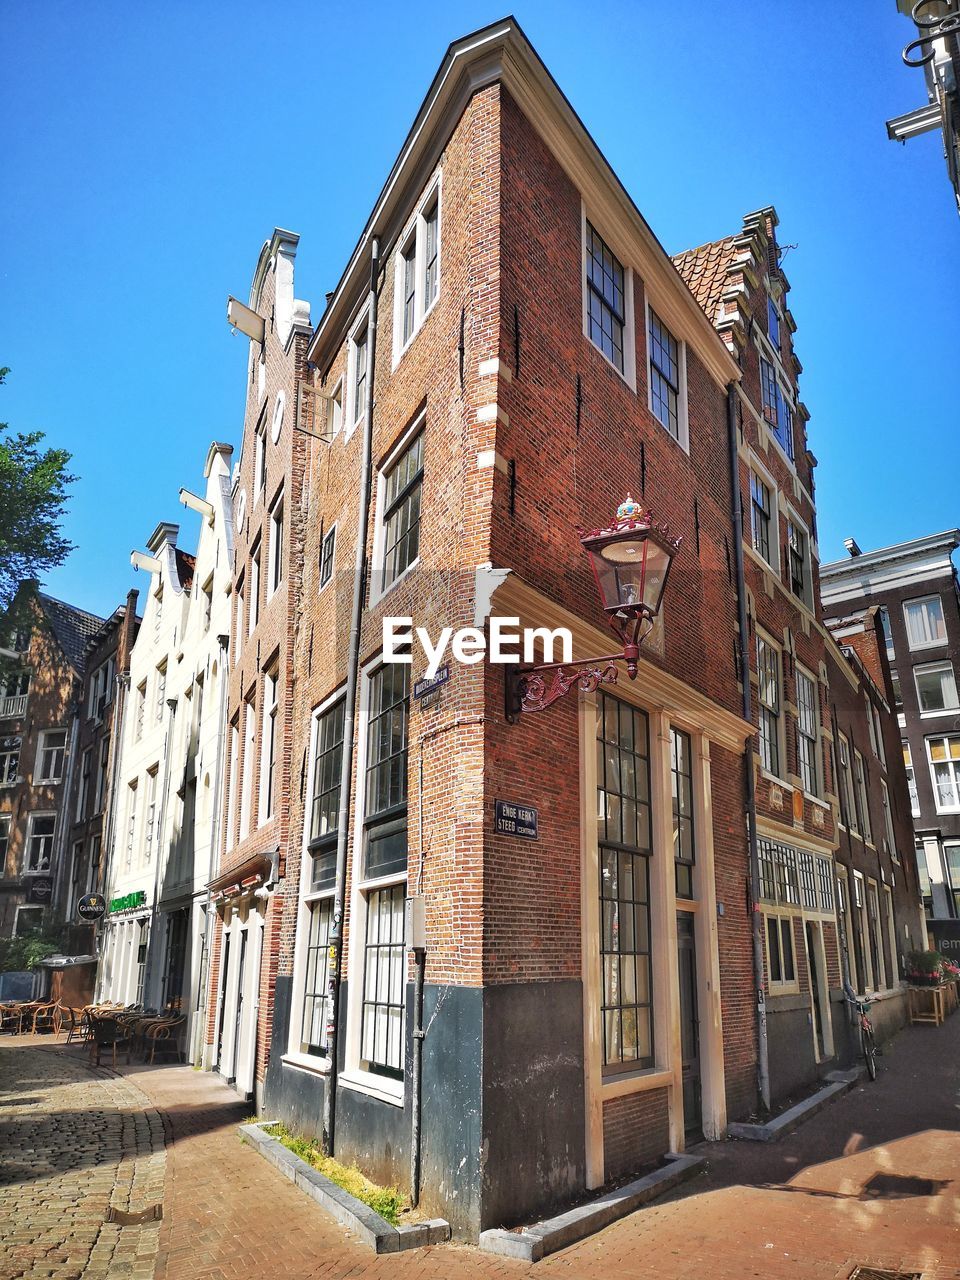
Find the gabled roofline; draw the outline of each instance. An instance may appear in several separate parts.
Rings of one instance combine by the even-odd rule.
[[[592,186],[602,189],[602,212],[623,238],[639,244],[647,285],[652,287],[665,320],[682,336],[697,336],[697,351],[711,375],[722,385],[742,379],[742,371],[596,143],[515,19],[510,15],[450,44],[337,286],[308,346],[307,358],[325,372],[366,292],[368,265],[367,245],[374,235],[381,237],[381,260],[385,260],[402,228],[404,196],[419,174],[423,181],[436,164],[453,130],[474,92],[498,82],[504,85],[583,194]]]
[[[839,578],[862,569],[877,567],[889,561],[898,561],[930,557],[942,551],[949,561],[953,550],[960,546],[960,529],[952,529],[910,540],[841,560],[821,564],[820,571],[821,580],[828,577]]]

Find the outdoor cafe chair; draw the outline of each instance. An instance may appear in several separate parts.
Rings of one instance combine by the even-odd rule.
[[[112,1063],[116,1068],[118,1048],[126,1051],[128,1065],[130,1061],[132,1041],[129,1029],[119,1020],[110,1016],[98,1016],[91,1019],[90,1059],[92,1064],[99,1066],[102,1051],[109,1048],[112,1052]]]

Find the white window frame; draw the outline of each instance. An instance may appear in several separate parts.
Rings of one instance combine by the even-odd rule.
[[[952,758],[947,747],[947,758],[942,761],[933,761],[931,749],[933,743],[938,741],[948,743],[951,739],[960,737],[958,734],[941,734],[932,736],[925,739],[925,745],[933,792],[936,811],[943,814],[960,812],[960,761]],[[952,805],[941,804],[939,788],[936,777],[936,765],[948,765],[951,776],[953,789],[957,802]]]
[[[157,792],[159,773],[159,764],[155,764],[146,771],[146,803],[144,817],[144,858],[147,863],[151,861],[157,825]]]
[[[805,793],[815,798],[820,798],[822,791],[823,770],[822,766],[820,740],[820,692],[818,679],[797,663],[795,671],[797,713],[796,724],[798,739],[798,770]],[[801,679],[809,682],[812,692],[813,730],[808,733],[801,728],[801,712],[800,683]],[[812,789],[806,787],[803,783],[799,745],[800,737],[812,742],[814,785]]]
[[[125,831],[125,869],[129,870],[133,864],[133,855],[136,844],[136,831],[138,788],[138,778],[128,782]]]
[[[918,818],[921,812],[919,802],[916,777],[912,757],[912,749],[908,740],[901,740],[905,768],[908,784],[908,791],[911,803],[911,815]]]
[[[764,908],[762,915],[764,923],[764,942],[767,984],[772,995],[799,992],[799,986],[796,937],[794,932],[793,921],[800,913],[774,908]],[[780,963],[781,978],[774,979],[770,955],[769,920],[777,920],[778,959]],[[784,926],[788,931],[790,940],[793,975],[788,979],[783,977],[783,936]]]
[[[0,774],[0,788],[13,787],[17,785],[20,771],[23,743],[22,735],[10,735],[8,739],[5,735],[4,741],[17,744],[15,745],[0,747],[0,760],[5,761],[4,766]],[[14,763],[12,770],[9,763],[12,759]],[[12,772],[12,776],[7,779],[5,775]],[[2,864],[0,864],[0,874],[2,874]]]
[[[748,494],[750,521],[750,536],[746,546],[748,553],[752,555],[757,563],[780,578],[781,572],[780,517],[780,501],[778,487],[775,479],[753,454],[749,459],[748,471],[761,481],[769,493],[771,502],[770,523],[770,559],[768,560],[754,545],[753,500],[748,484]]]
[[[267,429],[266,414],[264,410],[261,414],[254,431],[254,465],[253,488],[254,496],[253,505],[254,511],[261,500],[265,499],[267,472],[266,460],[267,456]]]
[[[857,796],[860,806],[860,823],[864,840],[872,846],[873,842],[872,818],[869,807],[869,789],[867,785],[867,774],[866,763],[861,752],[855,748],[853,753],[854,779]]]
[[[262,535],[257,538],[255,545],[251,550],[247,579],[248,586],[247,599],[248,627],[248,637],[253,635],[260,620],[260,603],[262,592],[263,560],[263,539]]]
[[[318,570],[318,592],[323,590],[333,579],[335,571],[337,532],[337,522],[333,522],[324,532],[321,542]],[[330,559],[330,574],[325,580],[323,575],[326,547],[332,538],[332,551]]]
[[[860,836],[859,819],[855,796],[854,769],[852,753],[848,740],[843,734],[838,734],[839,743],[837,763],[838,767],[838,785],[840,789],[841,807],[840,823],[850,830]]]
[[[647,407],[653,419],[663,430],[668,437],[689,455],[690,450],[687,381],[687,343],[668,327],[661,309],[654,300],[652,307],[649,294],[644,295],[644,333],[647,391]],[[656,314],[658,319],[668,330],[678,346],[677,437],[673,436],[668,427],[659,418],[653,408],[651,325],[651,310]]]
[[[911,651],[942,647],[947,644],[946,626],[942,598],[939,594],[932,594],[903,602],[902,609],[907,638],[908,646]],[[944,634],[942,638],[914,641],[909,609],[921,606],[927,606],[936,600],[940,613],[940,620],[943,625]],[[928,631],[926,609],[922,615],[924,631]]]
[[[430,182],[396,247],[394,255],[394,311],[392,368],[396,369],[403,356],[412,344],[439,299],[442,281],[442,174],[438,173]],[[426,303],[426,257],[427,213],[435,203],[437,211],[437,284],[433,299]],[[405,341],[403,336],[405,255],[412,246],[414,257],[414,317],[411,332]]]
[[[371,565],[368,607],[372,607],[381,600],[411,573],[420,564],[422,548],[422,535],[418,545],[418,554],[388,586],[384,587],[384,574],[386,551],[386,532],[385,521],[387,478],[400,458],[418,435],[425,431],[426,411],[422,410],[402,434],[388,454],[377,473],[376,486],[374,535]],[[423,514],[423,498],[421,492],[421,530]],[[426,477],[426,467],[424,462],[424,479],[422,485]]]
[[[276,814],[278,797],[276,787],[279,707],[279,666],[275,663],[265,671],[262,681],[261,705],[262,709],[259,792],[257,811],[257,826],[262,826]],[[272,765],[270,759],[271,752],[273,756]]]
[[[331,442],[339,433],[343,426],[344,418],[344,378],[340,376],[326,400],[326,435]]]
[[[888,786],[885,780],[880,779],[881,801],[884,817],[884,832],[887,843],[887,852],[893,861],[899,862],[900,860],[895,837]]]
[[[0,874],[5,874],[5,867],[7,855],[9,851],[9,845],[12,828],[12,814],[8,812],[0,815]]]
[[[68,745],[68,731],[64,728],[49,728],[41,731],[39,736],[35,766],[35,784],[58,784],[63,780],[66,764]],[[60,751],[60,770],[47,776],[43,771],[45,751]],[[55,734],[63,734],[63,744],[61,748],[48,748],[46,739]]]
[[[581,200],[581,254],[582,332],[587,341],[602,357],[613,371],[636,393],[637,389],[636,366],[636,331],[634,289],[634,272],[622,250],[611,240],[595,218],[589,214],[585,203]],[[624,273],[624,309],[623,342],[624,367],[622,371],[592,339],[589,332],[589,288],[587,280],[587,253],[586,238],[588,221],[620,263]]]
[[[242,698],[243,721],[243,746],[241,770],[240,804],[238,842],[242,842],[250,833],[252,826],[254,762],[257,754],[257,719],[255,701],[250,697]]]
[[[408,872],[368,879],[362,877],[364,840],[359,838],[353,841],[352,860],[349,947],[349,975],[345,1066],[339,1077],[345,1086],[398,1106],[403,1106],[406,1082],[365,1070],[360,1064],[362,1014],[368,893],[408,882]],[[357,770],[355,832],[363,832],[366,806],[366,770],[371,684],[373,676],[383,662],[382,655],[378,654],[362,667],[357,739]],[[406,993],[407,977],[405,972],[402,986]],[[404,1053],[408,1029],[404,1026]],[[408,824],[413,811],[408,806]]]
[[[52,871],[57,831],[56,812],[43,810],[28,813],[26,837],[23,852],[23,874],[46,874]],[[53,819],[53,829],[49,836],[39,836],[41,840],[49,839],[50,843],[47,864],[43,866],[32,865],[32,845],[35,834],[35,823],[41,819]]]
[[[933,663],[921,664],[913,668],[915,688],[920,715],[923,719],[955,714],[960,708],[955,670],[952,662],[948,659]],[[921,695],[920,676],[939,674],[947,677],[946,683],[941,679],[941,689],[943,693],[945,683],[947,688],[943,707],[936,709],[924,709]],[[950,685],[952,685],[954,702],[946,701]]]
[[[369,397],[370,375],[369,305],[365,305],[351,329],[347,341],[347,368],[344,395],[344,443],[349,441],[363,417],[363,413],[358,414],[355,398],[356,355],[358,344],[358,338],[362,332],[366,335],[367,357],[366,382],[365,386],[366,396]]]
[[[800,601],[808,610],[813,610],[813,582],[811,537],[809,528],[798,516],[791,506],[786,511],[785,567],[786,571],[786,584],[793,598]],[[803,592],[799,595],[793,590],[791,560],[791,528],[798,530],[803,540]]]
[[[165,659],[156,666],[156,678],[154,720],[155,724],[162,723],[165,709],[168,666],[167,660]]]
[[[267,601],[271,599],[284,581],[284,555],[285,551],[284,526],[284,492],[282,487],[275,497],[270,509],[269,545],[268,550],[269,559],[267,581]]]
[[[782,781],[786,775],[786,750],[784,720],[785,698],[782,647],[765,632],[757,628],[755,648],[757,670],[757,687],[758,727],[757,750],[760,757],[762,771],[769,777]],[[778,706],[775,711],[762,701],[760,682],[761,678],[759,646],[761,642],[771,650],[776,660],[777,695]],[[759,728],[761,715],[765,710],[776,716],[776,739],[777,753],[776,770],[764,762]]]
[[[313,781],[318,745],[318,733],[320,721],[345,696],[342,685],[312,711],[306,778],[307,782],[301,850],[300,890],[296,929],[288,1042],[288,1048],[284,1061],[324,1074],[330,1070],[330,1056],[309,1054],[302,1050],[304,1036],[303,1032],[305,987],[307,972],[307,950],[313,908],[319,903],[334,899],[335,886],[313,892],[309,887],[313,868],[310,848]]]

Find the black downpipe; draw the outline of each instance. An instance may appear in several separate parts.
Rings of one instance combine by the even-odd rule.
[[[766,1112],[770,1111],[770,1091],[768,1037],[765,997],[762,919],[760,908],[760,884],[753,749],[751,737],[744,750],[745,793],[749,851],[749,882],[753,965],[757,1018],[757,1077],[760,1099]],[[737,439],[737,383],[729,382],[727,389],[727,415],[732,494],[734,553],[740,639],[740,675],[742,686],[742,716],[747,722],[752,723],[749,644],[743,545],[743,513],[740,484]]]
[[[374,385],[376,362],[379,259],[379,238],[373,237],[371,244],[368,332],[368,385],[364,419],[354,587],[348,648],[337,845],[334,908],[329,937],[328,1018],[326,1029],[327,1048],[330,1067],[324,1101],[322,1140],[324,1151],[331,1156],[334,1152],[338,1074],[338,1037],[344,904],[351,803],[352,768],[355,737],[361,625],[364,608],[366,553],[371,491]]]
[[[421,1175],[421,1100],[422,1078],[422,1053],[425,1034],[423,1027],[423,1004],[425,969],[425,950],[418,948],[415,952],[415,981],[412,1080],[412,1131],[411,1154],[411,1190],[410,1199],[412,1207],[416,1208],[419,1202]]]

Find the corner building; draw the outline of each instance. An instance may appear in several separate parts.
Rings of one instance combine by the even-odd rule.
[[[742,370],[512,19],[451,46],[349,263],[306,349],[293,450],[303,449],[302,492],[288,496],[303,536],[291,663],[292,734],[285,854],[265,927],[278,941],[262,1108],[309,1134],[321,1131],[327,1090],[336,1089],[334,1153],[380,1180],[418,1188],[424,1209],[447,1216],[460,1236],[537,1216],[683,1147],[688,1135],[716,1136],[755,1105],[756,1031],[750,963],[743,750],[753,731],[740,715],[726,390]],[[417,697],[426,661],[415,641],[410,666],[384,660],[383,618],[408,617],[436,637],[441,627],[484,627],[491,615],[572,630],[576,659],[612,650],[577,530],[607,524],[628,489],[682,538],[659,623],[644,648],[639,675],[507,723],[501,666],[450,662],[444,684]],[[331,1050],[329,986],[344,741],[355,715],[335,1062]],[[345,704],[357,539],[365,561],[356,704]],[[498,800],[536,809],[537,839],[497,833]],[[230,854],[236,884],[264,873],[242,859],[268,853],[262,830],[255,850],[248,832]],[[246,470],[253,412],[248,408],[238,500],[250,512],[252,476]],[[368,403],[372,403],[368,521],[360,522]],[[404,932],[405,904],[426,915],[422,952]],[[256,682],[245,657],[235,705]],[[370,285],[374,238],[377,242],[375,326]],[[260,643],[260,670],[270,661],[273,641]],[[269,320],[271,299],[250,304]]]

